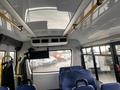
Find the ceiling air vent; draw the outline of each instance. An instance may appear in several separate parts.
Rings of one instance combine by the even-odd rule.
[[[41,39],[41,43],[49,43],[49,39]]]
[[[58,42],[60,41],[56,38],[57,39],[51,39],[51,42],[54,43]]]
[[[38,39],[34,39],[36,40],[32,40],[32,43],[40,43],[40,40]]]
[[[63,37],[61,36],[57,37],[53,37],[49,36],[51,37],[40,37],[32,38],[32,42],[31,40],[32,45],[37,47],[40,46],[57,46],[64,45],[68,43],[67,37]]]
[[[60,42],[66,42],[68,40],[66,38],[62,38],[61,37]]]

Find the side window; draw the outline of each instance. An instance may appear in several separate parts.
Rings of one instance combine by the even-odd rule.
[[[115,72],[114,69],[112,59],[112,57],[110,56],[103,55],[105,56],[101,55],[98,55],[100,56],[95,56],[96,62],[99,62],[97,63],[99,67],[97,67],[98,72],[99,80],[104,83],[111,83],[109,82],[113,83],[111,82],[116,82]],[[108,80],[108,78],[109,78],[109,79]]]
[[[0,26],[2,26],[2,18],[0,16]]]
[[[71,56],[72,58],[71,50],[58,50],[56,51],[49,51],[49,58],[43,59],[38,59],[30,60],[30,63],[32,71],[35,73],[38,72],[36,73],[44,72],[48,72],[59,71],[59,68],[64,67],[72,66],[71,65],[71,58],[72,60]]]
[[[12,27],[10,23],[8,21],[7,24],[7,29],[11,31],[12,29]]]
[[[11,31],[12,31],[12,25],[7,21],[6,20],[7,29]],[[7,12],[5,16],[10,19],[11,19],[11,17]]]
[[[89,72],[90,70],[92,74],[93,74],[93,75],[95,79],[95,75],[94,66],[93,59],[92,55],[84,55],[85,65],[87,70],[88,68]]]
[[[92,72],[93,76],[96,76],[96,80],[97,78],[100,82],[105,83],[116,82],[116,80],[114,68],[112,57],[110,49],[110,45],[103,45],[99,46],[95,46],[87,48],[86,49],[86,50],[84,49],[86,48],[81,49],[83,50],[83,54],[85,63],[86,69],[88,69]],[[87,55],[86,53],[85,55],[86,52],[84,52],[87,51]],[[94,63],[94,59],[95,57],[95,61]],[[119,50],[119,49],[117,46],[118,50]],[[93,53],[90,52],[94,51],[93,52]],[[97,72],[94,71],[96,70]]]
[[[3,25],[2,18],[0,15],[0,26],[2,26]],[[0,12],[1,14],[3,10],[0,8]]]
[[[16,63],[15,56],[15,52],[9,52],[9,54],[12,58],[15,65]]]
[[[119,63],[120,65],[120,45],[116,45],[116,51]]]
[[[9,52],[9,54],[14,60],[15,58],[15,52]]]

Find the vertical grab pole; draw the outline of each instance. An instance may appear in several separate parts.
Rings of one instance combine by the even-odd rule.
[[[93,60],[94,68],[95,70],[96,80],[100,81],[99,80],[99,78],[97,68],[97,64],[95,58],[95,56],[93,50],[93,46],[91,49]]]
[[[84,69],[86,69],[84,57],[83,53],[82,48],[80,49],[81,55],[81,63]]]
[[[112,57],[114,68],[116,78],[117,82],[120,82],[120,78],[119,74],[116,69],[117,65],[118,63],[119,65],[118,57],[117,56],[116,49],[114,44],[110,44],[110,49]]]

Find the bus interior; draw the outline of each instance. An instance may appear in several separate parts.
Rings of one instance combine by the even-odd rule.
[[[120,29],[120,0],[0,0],[0,90],[120,90]]]

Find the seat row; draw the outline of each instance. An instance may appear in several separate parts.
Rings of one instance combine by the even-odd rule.
[[[34,86],[30,85],[22,85],[20,86],[19,86],[15,89],[18,90],[36,90]],[[0,90],[9,90],[9,88],[7,87],[0,87]]]
[[[101,86],[101,90],[120,90],[120,84],[116,83],[110,83],[108,84],[104,84]],[[61,90],[95,90],[93,86],[88,84],[87,82],[86,85],[78,86],[77,85],[73,88],[72,89],[68,88],[64,88]],[[34,86],[24,85],[23,86],[19,86],[18,85],[17,90],[36,90]],[[5,87],[0,87],[0,90],[9,90],[9,88]]]
[[[101,86],[100,90],[120,90],[120,84],[118,83],[107,83],[109,84],[105,84],[101,85]],[[93,86],[91,85],[85,85],[87,86],[83,86],[75,87],[76,88],[72,90],[95,90]],[[65,88],[64,90],[66,90]]]
[[[120,90],[120,84],[118,83],[110,83],[101,85],[101,86],[100,88],[96,81],[93,77],[90,71],[87,70],[82,68],[83,67],[77,66],[73,66],[71,67],[66,67],[60,68],[59,77],[60,90],[97,90],[99,88],[101,90]],[[36,90],[34,86],[31,84],[25,84],[23,85],[17,86],[16,90]],[[0,87],[0,90],[9,90],[9,88],[5,87]]]
[[[59,75],[59,82],[60,90],[96,90],[101,88],[101,90],[120,90],[120,84],[118,83],[114,83],[104,84],[99,87],[100,85],[98,84],[97,83],[95,79],[93,77],[90,71],[87,70],[82,68],[81,66],[74,66],[70,67],[66,67],[60,68]]]

